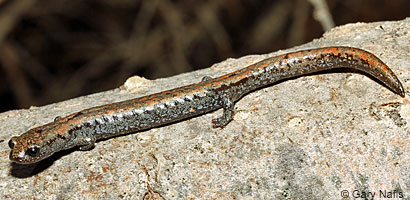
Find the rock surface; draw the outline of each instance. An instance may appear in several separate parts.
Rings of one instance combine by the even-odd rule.
[[[95,148],[89,151],[72,150],[61,152],[39,163],[30,165],[17,165],[8,159],[9,149],[7,143],[12,136],[19,135],[31,128],[50,122],[57,116],[63,116],[90,107],[137,97],[200,81],[203,76],[215,77],[241,68],[265,58],[297,50],[335,45],[356,47],[371,51],[393,69],[407,91],[410,85],[410,17],[402,21],[348,24],[333,29],[322,37],[307,44],[286,50],[263,55],[248,56],[237,59],[230,59],[206,69],[152,81],[135,77],[129,79],[122,88],[82,97],[41,107],[10,111],[0,114],[0,191],[0,199],[144,199],[267,199],[340,199],[345,192],[352,199],[353,195],[365,195],[369,200],[374,193],[376,198],[383,194],[410,199],[410,105],[408,97],[402,98],[367,76],[356,73],[325,73],[288,80],[254,92],[241,99],[236,105],[237,112],[232,122],[223,129],[212,129],[211,120],[221,114],[221,110],[188,120],[159,128],[98,142]]]

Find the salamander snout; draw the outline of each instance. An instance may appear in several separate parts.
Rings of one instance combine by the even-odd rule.
[[[32,163],[38,161],[38,158],[41,157],[41,150],[38,145],[32,144],[27,144],[26,140],[21,140],[21,138],[17,137],[13,137],[9,140],[8,144],[11,149],[10,155],[9,156],[10,160],[11,160],[17,163],[23,164],[27,164]]]

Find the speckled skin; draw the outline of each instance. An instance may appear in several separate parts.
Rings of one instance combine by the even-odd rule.
[[[262,87],[284,79],[334,68],[350,68],[362,71],[378,79],[393,91],[403,97],[406,95],[400,82],[393,72],[382,61],[372,54],[361,49],[346,47],[328,47],[295,52],[269,58],[239,70],[214,79],[206,77],[199,83],[177,88],[146,96],[125,101],[86,109],[61,118],[57,118],[52,122],[30,130],[20,136],[11,138],[9,145],[11,149],[10,158],[14,162],[25,164],[37,162],[59,151],[77,146],[82,150],[86,150],[92,148],[97,140],[134,132],[144,130],[206,113],[220,108],[224,109],[223,115],[212,121],[214,127],[222,127],[228,124],[233,118],[235,102],[248,93]]]

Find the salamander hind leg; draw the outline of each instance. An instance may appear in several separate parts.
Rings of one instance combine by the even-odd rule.
[[[95,147],[96,138],[91,136],[86,136],[79,138],[79,142],[78,145],[80,150],[84,151],[89,150]]]
[[[203,78],[202,76],[201,82],[205,82],[210,80],[213,78],[209,76],[204,76]]]
[[[231,97],[228,95],[223,95],[222,99],[223,115],[217,118],[212,120],[213,126],[213,128],[222,128],[226,126],[230,121],[232,121],[234,113],[234,108],[235,104]]]

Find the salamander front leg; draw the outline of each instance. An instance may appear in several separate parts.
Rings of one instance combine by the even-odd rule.
[[[233,118],[234,112],[234,108],[235,104],[232,99],[229,95],[224,95],[222,98],[223,115],[222,116],[212,120],[213,126],[213,128],[218,128],[218,127],[222,128],[228,124]]]
[[[80,150],[84,151],[89,150],[95,147],[96,138],[91,136],[84,136],[79,139],[79,141],[78,145]]]

